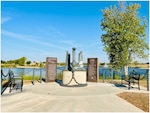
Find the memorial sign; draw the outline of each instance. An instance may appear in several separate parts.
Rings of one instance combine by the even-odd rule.
[[[87,75],[87,81],[90,82],[98,82],[99,78],[98,73],[99,68],[98,70],[99,66],[98,68],[98,58],[88,58],[88,62]]]
[[[53,57],[47,57],[46,60],[46,82],[54,82],[56,78],[57,74],[57,58]]]

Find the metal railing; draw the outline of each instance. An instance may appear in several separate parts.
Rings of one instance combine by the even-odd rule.
[[[115,81],[113,80],[117,80],[116,79],[121,81],[122,78],[121,78],[123,74],[121,71],[119,71],[109,68],[100,68],[99,71],[99,81],[100,79],[103,83],[108,81],[112,83]],[[42,83],[42,80],[45,79],[46,79],[46,71],[45,67],[40,67],[42,68],[33,68],[29,69],[25,72],[21,72],[15,73],[13,74],[22,75],[26,75],[30,73],[30,74],[32,73],[31,83],[34,85],[35,83],[35,77],[37,72],[39,77],[39,78],[38,82],[39,80],[39,83]],[[2,70],[1,71],[1,90],[2,88],[2,83],[4,80],[8,80],[8,76],[11,70],[9,69],[6,75],[5,76]],[[146,73],[144,73],[144,77],[147,81],[147,89],[149,92],[149,68],[148,70],[147,68]],[[57,74],[60,73],[62,73],[63,69],[64,68],[57,68]],[[131,72],[131,69],[130,70]]]

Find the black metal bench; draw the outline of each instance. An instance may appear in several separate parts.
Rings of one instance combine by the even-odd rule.
[[[23,82],[23,77],[14,76],[14,74],[11,70],[10,72],[10,78],[9,76],[10,80],[10,85],[9,83],[10,88],[9,92],[11,93],[12,90],[15,90],[20,89],[22,92]]]
[[[12,90],[15,90],[20,89],[22,92],[23,84],[23,77],[14,76],[14,73],[10,70],[9,70],[7,75],[4,75],[2,69],[1,71],[1,94],[3,94],[3,92],[8,88],[6,87],[10,87],[9,92],[11,93]],[[7,76],[7,79],[4,79],[2,78],[6,78]]]
[[[127,77],[124,75],[122,76],[121,81],[123,80],[128,83],[128,88],[130,90],[130,88],[134,88],[133,85],[137,84],[138,85],[138,88],[140,90],[140,74],[139,74],[133,70],[132,72],[130,73],[130,75]],[[123,84],[123,82],[120,83]],[[134,84],[132,85],[132,84]]]

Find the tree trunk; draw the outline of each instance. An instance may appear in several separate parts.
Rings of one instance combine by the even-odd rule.
[[[126,66],[124,66],[124,74],[127,78],[128,74],[128,65]]]

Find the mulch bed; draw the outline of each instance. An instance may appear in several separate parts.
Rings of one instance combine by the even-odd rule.
[[[142,93],[128,92],[125,92],[121,93],[117,94],[117,95],[130,103],[141,109],[146,112],[149,112],[149,93]]]

